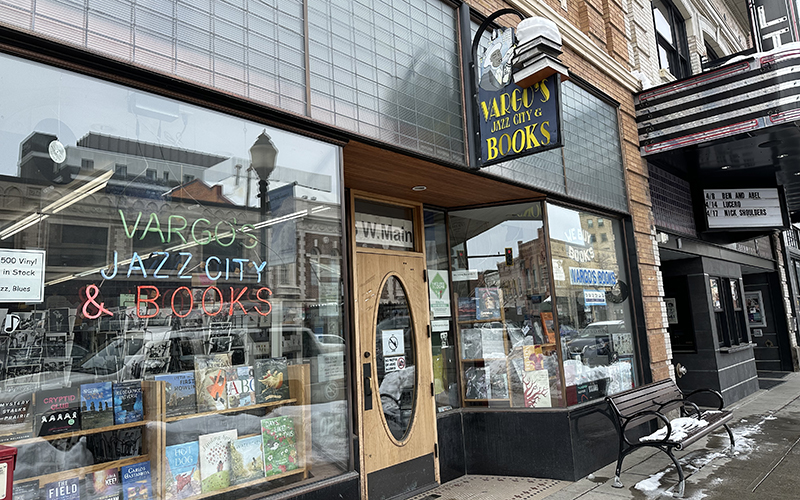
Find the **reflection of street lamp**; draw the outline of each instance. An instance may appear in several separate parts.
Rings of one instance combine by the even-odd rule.
[[[259,194],[262,223],[266,221],[270,211],[270,206],[268,191],[268,180],[276,165],[276,159],[278,151],[271,139],[264,130],[258,137],[255,143],[250,149],[251,163],[251,167],[256,173],[259,179]],[[268,256],[267,227],[262,225],[260,237],[263,248],[263,260],[266,264],[264,278],[267,283],[269,274]]]

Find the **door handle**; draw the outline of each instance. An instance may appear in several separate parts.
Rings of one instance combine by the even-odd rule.
[[[365,411],[371,410],[373,405],[371,377],[371,363],[364,363],[362,366],[362,370],[364,389],[364,400],[363,402]]]

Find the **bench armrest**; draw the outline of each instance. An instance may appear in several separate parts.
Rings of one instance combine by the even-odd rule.
[[[628,445],[635,445],[626,437],[626,430],[628,423],[646,415],[652,415],[658,418],[663,422],[664,422],[667,428],[667,433],[666,438],[662,441],[653,441],[653,443],[659,443],[666,442],[672,432],[671,424],[670,423],[666,416],[659,412],[654,410],[644,410],[629,416],[620,415],[620,420],[624,419],[625,423],[620,426],[620,435]]]
[[[684,398],[688,399],[692,396],[699,393],[710,393],[714,395],[718,398],[718,410],[722,410],[724,405],[724,401],[722,396],[720,392],[712,389],[699,389],[684,395]]]

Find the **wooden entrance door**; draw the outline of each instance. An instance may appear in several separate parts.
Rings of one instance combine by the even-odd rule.
[[[363,496],[371,500],[386,499],[416,491],[438,482],[438,458],[436,454],[436,416],[432,391],[433,375],[428,320],[429,312],[424,253],[414,251],[400,251],[355,247],[355,289],[357,385],[359,409],[360,454]]]

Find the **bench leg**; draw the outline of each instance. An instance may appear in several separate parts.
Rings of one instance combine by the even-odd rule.
[[[724,428],[725,428],[730,438],[730,455],[733,456],[734,454],[735,445],[734,436],[728,424],[724,424]]]
[[[624,451],[620,451],[617,463],[614,480],[611,487],[618,488],[623,488],[624,486],[620,479],[621,470],[623,461],[625,457],[632,449],[629,449]]]
[[[685,480],[682,468],[673,453],[672,448],[668,448],[666,452],[673,462],[678,472],[679,478],[679,482],[677,486],[677,491],[673,492],[673,497],[678,498],[682,498],[684,494]]]

